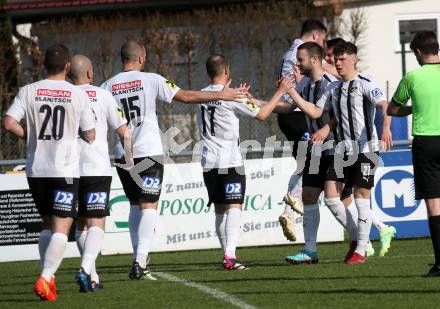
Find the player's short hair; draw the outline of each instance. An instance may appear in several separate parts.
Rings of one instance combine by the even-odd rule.
[[[302,25],[301,32],[301,36],[308,34],[314,31],[327,32],[327,29],[321,21],[314,19],[309,19],[305,21],[304,21]]]
[[[308,51],[309,56],[317,56],[321,59],[323,59],[323,49],[320,45],[315,42],[305,42],[298,47],[298,50],[304,49]]]
[[[438,54],[439,50],[439,44],[436,33],[433,31],[420,31],[416,33],[411,41],[410,45],[411,51],[415,52],[417,48],[422,54],[429,55],[434,55]]]
[[[45,52],[44,65],[49,75],[57,74],[61,72],[65,69],[66,64],[70,62],[70,54],[69,50],[65,45],[61,44],[56,44],[49,47]]]
[[[338,37],[339,38],[335,38],[328,40],[327,40],[326,44],[327,48],[333,48],[338,44],[344,43],[347,42],[343,39]]]
[[[333,49],[333,53],[335,56],[339,56],[344,54],[351,55],[357,55],[358,50],[357,49],[356,45],[350,42],[344,42],[336,45]]]
[[[224,55],[220,54],[213,54],[208,57],[208,58],[206,62],[206,67],[207,73],[210,78],[213,78],[221,74],[228,65],[228,64]]]
[[[121,60],[123,64],[135,61],[139,58],[138,57],[142,55],[145,49],[143,45],[134,40],[129,40],[122,45],[120,53],[121,59]]]

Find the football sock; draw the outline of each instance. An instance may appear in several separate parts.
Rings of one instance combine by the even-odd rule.
[[[343,203],[338,196],[334,198],[324,198],[324,201],[327,206],[339,223],[348,231],[349,231],[349,229],[347,223],[347,216],[351,216],[351,214],[348,210],[347,212]]]
[[[102,248],[104,239],[104,231],[100,227],[96,226],[91,226],[93,227],[89,228],[85,242],[81,265],[83,269],[87,274],[91,274],[92,270],[94,270],[95,266],[95,262]]]
[[[356,198],[355,201],[358,211],[358,240],[357,247],[355,251],[356,252],[363,256],[365,255],[365,251],[368,244],[372,221],[370,205],[370,199],[364,199]]]
[[[431,237],[432,242],[434,251],[435,259],[435,264],[436,266],[440,266],[440,216],[432,216],[430,217],[429,218],[429,225]]]
[[[49,282],[51,278],[55,273],[60,265],[62,261],[68,238],[67,236],[61,233],[53,233],[45,254],[43,270],[41,276],[45,278],[45,280]]]
[[[357,224],[358,216],[358,211],[356,205],[353,200],[353,202],[347,207],[346,206],[347,218],[347,229],[351,239],[351,241],[357,241],[358,237],[358,228]]]
[[[292,175],[289,180],[288,187],[288,192],[294,197],[301,199],[302,195],[302,175],[300,175],[292,174]]]
[[[41,268],[42,269],[44,265],[44,261],[45,253],[49,244],[51,239],[52,233],[51,229],[43,229],[40,233],[40,235],[38,241],[38,246],[40,258],[40,262]]]
[[[374,226],[379,232],[380,233],[385,225],[384,223],[383,223],[379,220],[378,219],[374,214],[373,212],[372,214],[372,223]]]
[[[226,246],[226,224],[227,214],[225,213],[216,213],[215,216],[215,223],[216,233],[222,248],[223,252],[225,252]]]
[[[236,258],[236,254],[235,254],[239,239],[240,235],[240,231],[241,217],[242,213],[241,209],[236,208],[232,208],[228,210],[228,214],[226,220],[226,246],[225,255],[231,258]]]
[[[320,219],[320,214],[319,207],[318,203],[314,203],[316,204],[304,205],[303,225],[305,244],[304,249],[309,252],[316,252],[317,250],[316,239],[317,241],[317,235]]]
[[[141,218],[139,223],[138,236],[139,240],[137,249],[136,260],[142,268],[146,268],[146,263],[150,248],[153,238],[158,219],[158,214],[156,209],[143,209],[141,212]]]
[[[130,207],[129,219],[128,220],[130,237],[132,245],[133,251],[133,259],[137,258],[136,257],[139,238],[138,239],[138,234],[139,224],[141,216],[141,212],[139,208],[139,205],[135,204],[131,204]]]

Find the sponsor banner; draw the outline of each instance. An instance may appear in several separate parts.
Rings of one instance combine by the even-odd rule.
[[[216,248],[220,247],[215,231],[214,207],[207,208],[208,195],[203,180],[202,170],[199,163],[166,165],[163,183],[158,185],[163,189],[158,209],[159,221],[152,251],[167,251]],[[281,201],[286,191],[289,179],[295,167],[295,161],[290,157],[286,158],[246,160],[245,164],[247,183],[242,216],[242,232],[239,246],[273,245],[291,243],[284,238],[277,218],[285,208]],[[31,200],[25,173],[0,175],[0,200],[0,218],[3,227],[0,235],[10,235],[7,243],[0,243],[0,261],[39,259],[37,244],[41,222],[37,215],[35,203]],[[103,254],[132,253],[128,227],[129,204],[114,168],[112,186],[109,198],[110,215],[107,219]],[[321,206],[321,222],[318,234],[318,241],[343,241],[343,230],[325,206]],[[304,242],[302,227],[302,217],[298,215],[295,218],[298,244]],[[225,184],[225,194],[240,194],[241,188],[235,183]],[[65,257],[79,256],[75,242],[68,242]],[[90,201],[98,204],[107,197],[98,194],[88,197]],[[157,188],[156,179],[144,179],[144,186]],[[60,193],[59,200],[69,200],[68,195]],[[20,215],[11,217],[12,213]]]
[[[412,160],[411,151],[407,150],[380,154],[385,165],[377,170],[375,176],[375,187],[372,189],[371,198],[372,209],[378,219],[388,224],[395,226],[397,230],[397,237],[401,238],[408,237],[430,237],[428,225],[425,201],[415,200],[415,191]],[[378,239],[378,232],[373,228],[371,238]]]
[[[199,163],[166,165],[161,198],[159,202],[159,221],[153,246],[152,251],[168,251],[215,248],[220,247],[215,231],[215,220],[214,207],[207,207],[208,197],[203,180],[202,168]],[[278,217],[285,208],[281,201],[286,192],[289,179],[295,167],[295,162],[291,158],[263,159],[249,160],[245,161],[245,167],[247,179],[242,218],[242,231],[239,246],[248,246],[286,244],[291,243],[285,239],[278,221]],[[128,231],[128,224],[129,204],[123,192],[121,183],[114,172],[110,198],[111,216],[107,218],[105,243],[102,254],[130,253],[132,249]],[[338,241],[343,240],[343,230],[326,207],[321,207],[321,222],[318,234],[318,241]],[[225,184],[225,195],[241,194],[241,187],[236,183]],[[302,216],[296,216],[297,243],[303,243]],[[154,179],[146,179],[147,184],[154,184]]]

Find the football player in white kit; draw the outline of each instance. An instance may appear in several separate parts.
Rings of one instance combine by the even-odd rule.
[[[34,292],[39,296],[41,300],[53,301],[57,299],[57,294],[54,275],[62,261],[73,219],[77,217],[77,208],[79,176],[79,152],[78,131],[85,142],[92,143],[95,137],[95,123],[86,93],[77,87],[65,81],[70,66],[69,57],[69,50],[63,45],[55,45],[47,49],[44,63],[48,74],[46,79],[24,86],[20,90],[6,114],[4,121],[5,128],[19,137],[27,139],[27,159],[26,170],[29,186],[37,208],[43,219],[43,229],[40,235],[39,248],[42,271],[40,277],[35,284]],[[18,122],[26,117],[27,132]]]
[[[95,266],[96,259],[102,248],[104,239],[105,217],[110,215],[108,206],[110,189],[112,178],[111,164],[108,150],[107,135],[108,127],[116,132],[122,144],[126,135],[125,143],[129,143],[125,148],[130,149],[131,142],[125,117],[111,93],[93,85],[93,65],[88,57],[81,55],[74,55],[71,59],[71,66],[69,76],[73,83],[86,92],[93,110],[96,123],[95,127],[96,135],[94,143],[90,144],[80,140],[81,151],[80,158],[80,176],[78,202],[79,206],[78,211],[79,219],[77,223],[76,238],[77,245],[82,257],[80,269],[76,276],[76,280],[80,287],[80,292],[93,292],[102,288]]]
[[[236,102],[226,102],[226,100],[212,100],[200,105],[198,115],[198,124],[201,142],[201,164],[203,168],[203,175],[209,198],[208,207],[214,202],[215,210],[215,222],[216,232],[224,253],[223,262],[223,268],[230,270],[242,270],[247,268],[239,262],[236,256],[236,249],[239,240],[243,198],[245,197],[246,181],[240,148],[239,127],[239,115],[249,116],[261,120],[267,119],[275,108],[282,97],[292,85],[293,77],[288,77],[279,83],[278,88],[271,100],[266,104],[262,105],[259,101],[254,102],[246,100],[242,103]],[[219,54],[214,54],[209,57],[206,63],[207,73],[212,83],[202,91],[222,91],[230,78],[229,66],[224,56]]]
[[[131,170],[116,167],[126,195],[130,202],[129,227],[133,250],[133,263],[129,273],[129,279],[145,279],[156,280],[151,274],[147,267],[148,257],[158,218],[157,208],[161,190],[163,175],[163,160],[164,154],[156,112],[156,100],[169,103],[175,100],[187,103],[194,103],[218,100],[232,100],[245,98],[248,92],[246,87],[234,89],[226,87],[221,91],[211,91],[207,92],[186,90],[181,89],[172,82],[157,74],[140,72],[144,66],[146,58],[146,51],[144,47],[135,41],[127,41],[121,48],[122,71],[104,83],[101,87],[111,92],[118,103],[123,109],[133,136],[133,155],[135,167]],[[124,154],[122,146],[116,153],[116,163],[125,164]]]

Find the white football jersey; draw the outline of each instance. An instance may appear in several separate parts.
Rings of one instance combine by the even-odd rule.
[[[108,150],[107,133],[109,124],[111,130],[116,130],[127,122],[123,114],[123,112],[118,106],[111,93],[100,88],[89,84],[86,84],[77,86],[87,93],[96,122],[95,126],[96,134],[95,140],[91,145],[80,139],[81,152],[80,157],[80,176],[111,176],[112,174],[110,159]]]
[[[173,98],[180,88],[160,75],[153,73],[147,73],[136,71],[128,71],[119,73],[104,83],[101,87],[112,93],[118,104],[124,112],[129,124],[133,139],[133,158],[139,158],[149,156],[155,156],[164,154],[161,138],[161,134],[156,113],[156,100],[171,103]],[[118,143],[119,147],[115,151],[115,157],[120,158],[125,154],[120,143]]]
[[[45,79],[28,85],[21,88],[6,114],[19,121],[26,116],[27,132],[27,158],[26,171],[28,177],[79,177],[79,149],[78,132],[94,129],[95,123],[92,111],[89,104],[87,94],[77,87],[65,81],[49,80]]]
[[[261,109],[254,104],[250,103],[245,104],[241,103],[217,100],[199,105],[198,118],[198,125],[200,134],[201,150],[201,163],[203,168],[224,168],[235,167],[243,165],[242,157],[240,152],[239,123],[238,114],[255,117]],[[224,87],[223,85],[210,85],[201,91],[222,91]]]
[[[359,152],[364,153],[368,152],[379,151],[379,143],[375,125],[376,104],[386,100],[381,90],[374,81],[360,74],[358,74],[352,81],[337,81],[330,83],[326,90],[316,104],[318,106],[326,110],[333,110],[337,121],[335,139],[336,142],[347,141],[345,144],[350,153],[351,143],[350,141],[355,141],[359,147]]]

